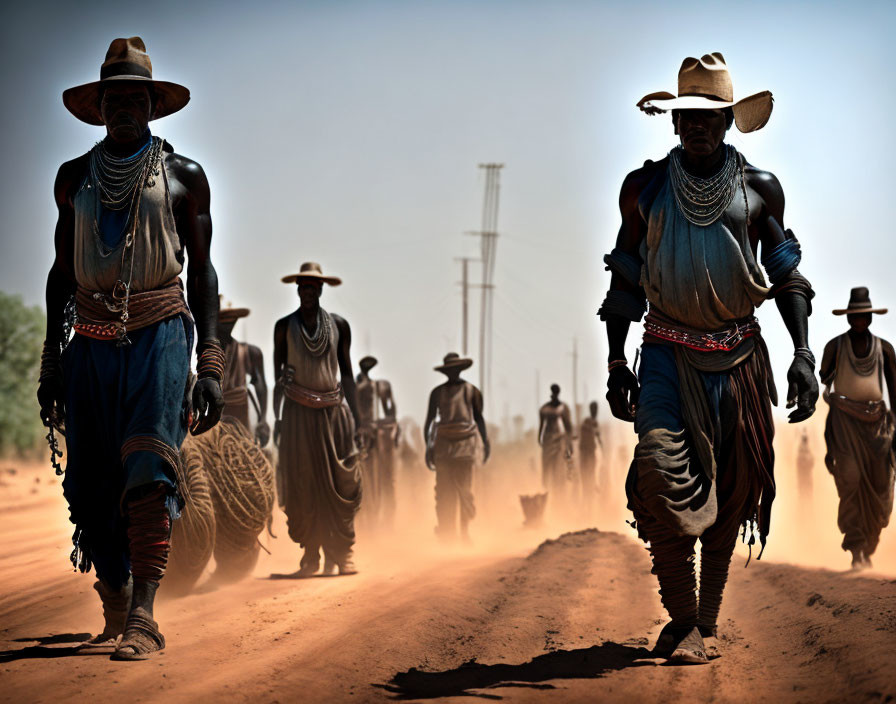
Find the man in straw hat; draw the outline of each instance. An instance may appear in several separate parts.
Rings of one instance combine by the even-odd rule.
[[[886,314],[887,308],[874,308],[867,287],[852,288],[847,308],[832,311],[836,315],[846,315],[850,329],[830,341],[825,347],[820,372],[822,383],[826,386],[824,397],[830,406],[825,428],[827,451],[825,462],[835,481],[839,497],[838,526],[844,536],[842,548],[851,552],[853,569],[871,568],[870,556],[875,552],[882,529],[887,526],[893,506],[895,456],[893,447],[894,425],[892,409],[896,407],[896,355],[891,343],[874,335],[868,330],[874,314]],[[883,388],[885,379],[889,400],[889,411],[884,401]]]
[[[379,361],[368,354],[359,361],[360,372],[357,377],[357,393],[359,413],[359,435],[366,454],[363,463],[366,467],[364,478],[365,494],[364,514],[369,513],[371,520],[381,522],[384,527],[392,528],[396,506],[395,493],[395,448],[399,445],[400,432],[396,416],[396,410],[390,383],[382,379],[375,380],[370,377],[369,372]]]
[[[225,366],[222,386],[225,405],[224,414],[238,420],[246,429],[251,431],[249,416],[250,399],[258,419],[254,429],[254,436],[259,446],[266,447],[270,436],[270,428],[266,420],[266,406],[268,390],[264,374],[263,354],[259,347],[243,342],[233,339],[233,330],[238,320],[251,314],[249,309],[229,306],[220,308],[218,322],[218,337],[224,347],[225,357]],[[254,388],[254,395],[247,385],[247,379]]]
[[[436,509],[438,524],[436,531],[442,540],[450,541],[458,538],[457,527],[458,509],[460,516],[460,538],[469,542],[468,525],[476,513],[472,491],[472,472],[478,454],[476,438],[477,431],[483,444],[483,463],[487,461],[490,454],[490,445],[482,412],[483,400],[480,390],[460,377],[461,372],[473,364],[471,359],[461,357],[455,353],[449,353],[443,359],[443,363],[433,369],[444,374],[448,380],[431,391],[424,429],[426,444],[425,460],[428,467],[436,472]]]
[[[355,384],[350,360],[351,330],[346,320],[323,309],[319,304],[324,284],[339,286],[340,278],[324,275],[319,264],[306,261],[298,273],[282,277],[283,283],[296,283],[301,305],[296,311],[276,323],[274,333],[274,366],[277,382],[274,393],[275,442],[279,442],[280,478],[289,536],[305,548],[299,570],[293,574],[276,576],[301,578],[314,576],[320,570],[320,549],[324,551],[324,575],[356,573],[352,550],[355,539],[354,519],[361,502],[361,477],[354,440],[358,419]]]
[[[751,547],[756,535],[764,546],[774,494],[771,404],[777,401],[768,357],[753,310],[767,298],[774,298],[794,343],[794,357],[787,374],[791,423],[811,417],[818,394],[813,357],[807,342],[812,287],[799,273],[800,247],[792,232],[783,228],[784,194],[775,176],[752,166],[723,138],[733,123],[744,133],[764,127],[772,110],[772,95],[766,91],[735,102],[729,73],[721,53],[685,59],[679,71],[679,94],[653,93],[637,103],[646,113],[670,112],[680,143],[660,162],[649,161],[625,178],[620,195],[622,223],[614,249],[605,259],[613,278],[599,315],[606,323],[609,341],[608,402],[615,417],[634,422],[639,439],[626,483],[629,506],[636,517],[639,535],[649,543],[662,600],[671,618],[657,640],[655,652],[676,662],[707,663],[703,637],[714,635],[725,582],[739,527],[745,526]],[[629,326],[642,318],[649,302],[638,378],[628,369],[624,348]],[[702,543],[699,600],[694,569],[694,549],[697,538]],[[769,286],[755,259],[760,242]]]
[[[47,282],[47,327],[38,394],[43,420],[52,427],[64,423],[69,457],[63,488],[75,525],[73,561],[84,573],[95,565],[106,619],[104,630],[91,643],[117,646],[114,659],[142,659],[166,644],[153,617],[154,596],[167,564],[171,523],[180,510],[175,475],[179,448],[188,428],[198,434],[216,425],[223,405],[220,383],[225,356],[216,336],[218,302],[216,273],[210,259],[209,185],[200,165],[174,152],[166,142],[150,133],[149,122],[182,109],[190,98],[184,86],[156,80],[142,39],[114,39],[100,70],[100,80],[66,90],[62,100],[70,112],[86,123],[105,127],[106,136],[86,154],[60,166],[54,192],[59,214],[55,235],[56,257]],[[190,401],[186,401],[194,318],[198,346],[198,376]],[[67,306],[73,296],[76,310],[75,334],[68,347]],[[188,310],[180,277],[186,252]]]

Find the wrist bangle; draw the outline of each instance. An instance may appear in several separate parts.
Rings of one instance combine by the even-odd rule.
[[[225,367],[225,355],[219,341],[215,339],[210,339],[203,344],[197,363],[197,377],[201,379],[206,378],[211,378],[220,382],[223,378]]]
[[[794,357],[799,357],[803,358],[810,363],[813,369],[815,368],[816,364],[816,359],[810,348],[806,347],[799,347],[794,350]]]
[[[608,372],[610,372],[615,368],[623,366],[627,366],[627,359],[617,359],[609,362],[608,367]]]

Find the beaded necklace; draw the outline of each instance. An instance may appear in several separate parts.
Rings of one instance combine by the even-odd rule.
[[[700,226],[707,226],[718,220],[731,203],[738,185],[738,175],[743,186],[743,163],[734,147],[730,145],[725,145],[725,160],[720,170],[714,175],[707,178],[701,178],[688,173],[682,163],[683,148],[677,147],[670,152],[669,173],[676,201],[684,217],[693,224]]]
[[[328,348],[331,335],[330,316],[319,306],[317,316],[317,323],[315,332],[313,336],[308,334],[306,330],[300,314],[299,325],[303,342],[306,348],[313,356],[318,357],[322,355]]]

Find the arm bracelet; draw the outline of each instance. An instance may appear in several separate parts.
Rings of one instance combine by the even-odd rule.
[[[794,357],[801,357],[808,361],[814,370],[816,363],[816,359],[814,355],[811,350],[807,347],[799,347],[794,350]]]
[[[199,353],[197,365],[197,377],[201,379],[204,378],[211,378],[220,382],[223,378],[225,366],[225,355],[222,347],[220,343],[217,339],[210,339],[204,343],[202,349]]]

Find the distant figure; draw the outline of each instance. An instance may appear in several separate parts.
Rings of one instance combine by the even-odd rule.
[[[814,457],[811,449],[807,430],[803,429],[797,454],[797,466],[798,488],[801,503],[804,507],[808,507],[811,503],[813,488],[812,472],[814,465]]]
[[[323,275],[319,264],[307,262],[301,265],[299,273],[283,277],[283,283],[297,283],[300,306],[296,311],[276,323],[274,333],[274,368],[278,379],[274,397],[274,417],[279,416],[282,402],[282,420],[275,420],[274,439],[279,443],[284,505],[290,538],[305,548],[300,569],[289,577],[301,578],[313,576],[320,569],[320,549],[325,553],[324,574],[354,574],[353,547],[355,540],[354,519],[361,502],[361,482],[354,443],[357,420],[356,390],[350,360],[351,331],[348,323],[341,317],[327,312],[319,304],[324,283],[333,286],[341,284],[340,278]]]
[[[598,405],[596,401],[592,401],[589,406],[590,415],[582,422],[579,439],[579,459],[582,501],[586,517],[591,517],[594,503],[595,495],[598,490],[595,479],[596,457],[598,446],[603,452],[603,448],[598,419]],[[602,483],[600,491],[606,491],[607,487]]]
[[[569,462],[572,456],[572,439],[573,431],[569,407],[559,399],[560,386],[554,383],[551,387],[551,399],[541,407],[539,424],[538,441],[542,449],[542,481],[549,494],[549,502],[555,510],[565,502],[570,478]]]
[[[829,342],[825,348],[820,371],[822,382],[827,386],[823,396],[830,406],[825,429],[825,439],[827,446],[826,465],[834,477],[840,499],[837,524],[844,535],[842,548],[851,552],[853,570],[872,567],[870,557],[877,548],[881,531],[888,523],[893,506],[894,476],[894,421],[883,397],[883,383],[885,379],[891,408],[896,407],[896,356],[892,344],[868,332],[874,314],[885,314],[888,309],[872,307],[867,287],[852,288],[848,308],[832,311],[836,315],[846,315],[851,329]]]
[[[476,431],[482,439],[484,453],[483,464],[489,459],[490,448],[485,421],[482,416],[483,400],[481,392],[473,385],[460,378],[461,372],[472,365],[472,360],[450,352],[443,358],[443,364],[434,368],[448,377],[447,381],[434,389],[430,396],[424,430],[427,446],[425,458],[427,466],[436,472],[436,509],[438,524],[436,531],[440,538],[449,541],[457,537],[457,519],[459,510],[461,539],[469,541],[468,524],[476,516],[472,488],[472,474],[477,455]]]
[[[359,361],[360,371],[357,377],[357,390],[359,418],[359,433],[365,458],[363,462],[365,500],[363,510],[373,521],[388,527],[393,526],[396,505],[395,496],[395,450],[399,441],[400,433],[391,386],[388,381],[371,379],[369,371],[379,362],[373,356],[366,356]]]
[[[218,320],[218,337],[224,349],[226,361],[222,386],[225,404],[224,415],[238,419],[246,429],[252,432],[249,417],[249,404],[251,399],[259,420],[254,429],[254,435],[260,447],[266,447],[270,436],[270,428],[266,420],[266,409],[268,389],[264,374],[263,354],[257,346],[235,340],[232,335],[236,322],[250,313],[248,308],[220,308]],[[247,385],[247,378],[254,388],[254,396]]]

